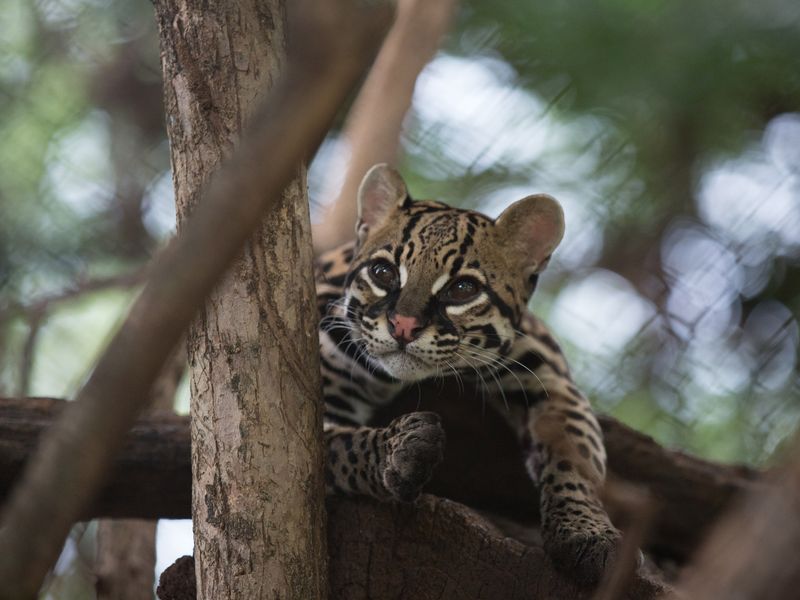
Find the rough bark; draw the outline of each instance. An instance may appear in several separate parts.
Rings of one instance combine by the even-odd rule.
[[[349,241],[353,236],[356,219],[356,192],[364,175],[371,166],[379,162],[396,163],[403,121],[410,106],[417,76],[436,51],[451,20],[457,0],[398,0],[397,17],[356,100],[345,124],[342,136],[349,152],[349,158],[343,182],[335,200],[326,209],[322,222],[314,228],[314,248],[318,254]],[[336,193],[331,181],[336,178],[330,176],[323,189],[324,193]]]
[[[312,275],[312,255],[305,172],[301,166],[279,200],[268,222],[262,223],[222,282],[213,292],[187,337],[191,370],[192,416],[193,520],[198,594],[202,598],[325,598],[327,591],[322,469],[321,411],[316,313]],[[287,30],[284,0],[247,0],[240,2],[183,0],[156,3],[161,39],[165,97],[179,227],[193,209],[202,186],[238,138],[260,95],[271,88],[286,65]],[[293,47],[307,58],[318,59],[337,48],[324,45],[358,33],[358,24],[331,15],[349,7],[341,3],[305,2],[296,8],[302,30],[294,30]],[[308,26],[311,22],[348,25],[346,31],[330,28],[324,31]],[[375,50],[362,47],[362,62]],[[272,156],[262,156],[266,167]]]
[[[325,522],[322,507],[319,380],[313,365],[318,363],[305,172],[302,166],[282,195],[268,223],[264,223],[209,298],[188,335],[192,415],[193,523],[197,584],[200,598],[324,598],[326,586]],[[269,89],[284,65],[286,40],[284,0],[206,3],[204,8],[192,0],[158,5],[165,97],[179,228],[191,211],[203,186],[238,137],[260,94]]]
[[[156,555],[155,550],[157,521],[138,519],[103,519],[98,522],[96,540],[97,552],[95,564],[97,600],[151,600],[154,582]],[[171,412],[179,383],[186,368],[186,345],[181,343],[173,352],[153,387],[150,410]]]
[[[568,577],[558,572],[541,548],[528,546],[504,536],[480,515],[457,503],[431,496],[423,496],[415,506],[393,506],[368,500],[356,501],[340,498],[330,499],[328,503],[330,560],[331,600],[549,600],[556,599],[587,600],[594,597],[594,590],[575,586]],[[185,557],[162,574],[158,597],[162,600],[190,600],[194,598],[184,576],[192,558]],[[636,576],[618,600],[654,600],[667,591],[667,587],[650,576]]]
[[[771,487],[751,468],[720,465],[665,448],[609,417],[601,417],[612,475],[634,484],[656,499],[655,515],[646,545],[654,557],[687,561],[701,539],[739,496],[748,495],[742,509],[724,520],[699,558],[696,576],[686,580],[692,598],[792,598],[798,584],[795,551],[800,542],[796,516],[800,505],[800,471],[796,464],[773,474]],[[529,585],[530,597],[584,598],[543,559],[535,541],[527,548],[495,535],[483,519],[457,504],[428,497],[420,505],[395,507],[356,499],[329,499],[330,582],[335,598],[376,598],[379,589],[389,598],[425,598],[418,589],[423,583],[446,598],[513,598]],[[96,504],[86,511],[85,518],[103,515],[147,517],[185,517],[190,515],[189,419],[172,415],[151,415],[140,419],[129,435],[108,485]],[[494,513],[532,524],[535,518],[530,509],[533,498],[515,447],[509,455],[503,449],[507,437],[490,412],[482,416],[471,401],[454,403],[452,413],[477,417],[470,428],[434,400],[436,409],[446,415],[449,463],[439,470],[431,487],[452,497],[469,498]],[[0,498],[7,493],[43,430],[50,426],[66,402],[47,398],[0,399]],[[634,580],[627,597],[648,598],[659,592],[657,583],[643,577]],[[629,505],[612,495],[604,500],[617,521]],[[195,598],[191,585],[180,584],[162,598]],[[513,533],[521,538],[519,526]]]

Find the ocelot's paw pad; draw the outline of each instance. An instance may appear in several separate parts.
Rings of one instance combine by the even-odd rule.
[[[442,461],[445,437],[438,415],[430,412],[414,412],[395,419],[386,429],[385,447],[386,455],[383,473],[384,486],[394,499],[407,502],[415,500],[419,495],[424,485],[431,478],[434,468]]]
[[[621,537],[620,532],[612,527],[608,527],[598,532],[582,531],[574,531],[567,535],[561,535],[545,536],[545,548],[557,568],[574,576],[579,582],[589,585],[597,583],[614,563],[620,543]]]

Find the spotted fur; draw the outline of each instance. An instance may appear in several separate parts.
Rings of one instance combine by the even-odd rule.
[[[318,263],[317,284],[325,410],[325,435],[329,450],[326,478],[330,492],[367,495],[384,500],[414,500],[443,456],[444,435],[436,414],[416,412],[403,416],[382,429],[367,426],[375,410],[391,402],[408,385],[426,378],[451,376],[477,380],[486,390],[488,402],[507,418],[517,432],[530,475],[540,486],[542,526],[546,548],[557,563],[577,570],[585,579],[596,580],[613,554],[620,534],[611,524],[598,498],[605,474],[605,456],[601,430],[585,396],[574,385],[564,356],[545,326],[525,309],[538,277],[563,234],[563,216],[557,202],[548,196],[531,196],[513,205],[495,221],[477,212],[452,208],[437,202],[412,202],[398,173],[381,164],[372,169],[360,187],[357,241],[323,256]]]

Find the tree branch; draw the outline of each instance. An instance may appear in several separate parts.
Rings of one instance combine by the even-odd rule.
[[[47,314],[53,305],[74,299],[86,294],[117,287],[131,287],[143,282],[145,274],[145,269],[138,269],[131,272],[105,277],[98,277],[94,278],[84,277],[79,278],[69,286],[62,290],[54,293],[42,296],[26,303],[11,303],[0,307],[0,320],[5,320],[17,316],[22,316],[30,314]]]
[[[144,269],[139,269],[132,272],[106,277],[91,278],[83,277],[78,279],[66,288],[55,293],[42,296],[26,303],[11,302],[0,307],[0,331],[3,324],[18,316],[25,319],[29,328],[20,358],[19,373],[16,389],[16,395],[22,397],[29,393],[31,376],[33,367],[36,345],[39,334],[51,311],[55,305],[74,299],[93,292],[119,287],[131,287],[142,282],[144,278]]]
[[[610,417],[604,416],[601,420],[609,453],[609,465],[612,475],[646,490],[655,505],[647,545],[653,553],[682,561],[688,558],[704,534],[739,493],[764,490],[752,469],[717,464],[661,447],[651,438],[629,428]],[[188,418],[163,413],[141,416],[125,439],[123,448],[102,490],[80,516],[85,519],[103,516],[122,518],[188,518],[191,514],[190,444]],[[529,482],[515,443],[507,453],[502,443],[504,433],[488,415],[480,418],[482,433],[462,427],[438,405],[437,411],[444,414],[448,440],[445,462],[428,488],[435,493],[523,523],[534,524],[537,517],[535,488]],[[37,438],[52,424],[67,403],[46,397],[20,399],[0,399],[0,499],[5,497],[35,446]],[[625,517],[630,511],[630,503],[611,494],[606,503],[616,522],[628,526]],[[474,459],[477,452],[484,461]]]
[[[348,148],[350,154],[343,182],[335,200],[326,207],[323,221],[313,229],[314,251],[319,254],[349,241],[353,236],[356,219],[356,194],[361,181],[369,168],[379,162],[396,163],[402,125],[411,103],[417,77],[436,51],[450,23],[457,0],[398,0],[397,17],[356,100],[345,124],[342,137]],[[336,193],[331,182],[334,178],[328,173],[328,180],[323,187],[324,192]]]

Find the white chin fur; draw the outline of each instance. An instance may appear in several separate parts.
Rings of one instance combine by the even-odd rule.
[[[387,373],[398,380],[405,381],[418,381],[432,376],[436,374],[436,370],[404,351],[396,351],[374,358]]]

